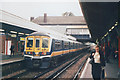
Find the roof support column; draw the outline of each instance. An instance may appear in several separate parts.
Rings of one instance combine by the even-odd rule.
[[[16,35],[17,39],[17,53],[18,51],[18,42],[19,40],[18,31]]]
[[[5,30],[6,40],[8,40],[8,32],[9,31]]]
[[[118,38],[118,50],[119,62],[119,69],[120,67],[120,35]]]

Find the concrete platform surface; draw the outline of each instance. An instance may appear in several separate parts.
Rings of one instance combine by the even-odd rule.
[[[6,64],[14,62],[20,61],[24,59],[21,54],[13,55],[15,56],[11,55],[12,56],[8,55],[4,55],[0,54],[0,65]]]
[[[119,78],[120,80],[120,77],[118,77],[118,74],[120,70],[119,71],[118,63],[118,59],[116,59],[110,58],[109,60],[111,61],[108,63],[106,63],[105,70],[105,78],[108,79],[114,78],[118,79]],[[91,64],[89,64],[90,59],[89,57],[86,63],[85,67],[80,77],[80,80],[83,80],[87,78],[92,79],[91,68]]]

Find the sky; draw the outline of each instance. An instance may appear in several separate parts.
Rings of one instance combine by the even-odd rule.
[[[0,2],[1,6],[0,9],[16,15],[29,20],[31,16],[32,17],[36,17],[35,18],[39,16],[43,16],[45,12],[46,14],[47,12],[47,16],[63,16],[61,15],[65,12],[71,12],[76,16],[83,16],[78,0],[3,0],[1,1]]]

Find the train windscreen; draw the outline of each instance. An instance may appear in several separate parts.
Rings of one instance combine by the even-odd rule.
[[[40,47],[40,38],[36,38],[36,47]]]
[[[43,38],[42,41],[42,48],[48,48],[48,38]]]
[[[27,38],[27,47],[33,47],[33,38]]]

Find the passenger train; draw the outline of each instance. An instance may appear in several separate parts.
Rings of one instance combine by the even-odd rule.
[[[33,68],[31,67],[39,66],[41,68],[47,68],[51,66],[54,66],[61,61],[66,59],[69,58],[73,57],[75,55],[80,54],[76,52],[78,52],[84,48],[85,46],[80,42],[78,42],[74,39],[66,36],[62,36],[62,37],[58,35],[58,36],[51,35],[49,34],[37,32],[35,32],[26,37],[25,45],[24,58],[26,62],[27,67]]]

